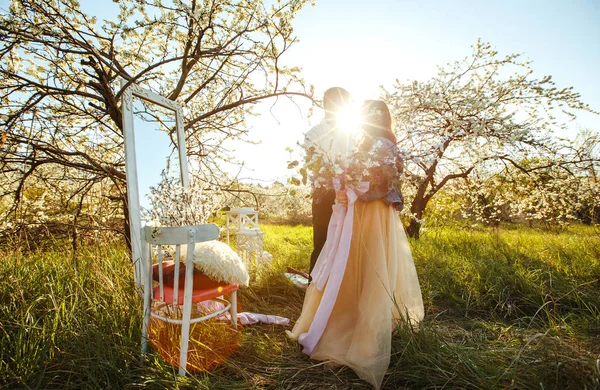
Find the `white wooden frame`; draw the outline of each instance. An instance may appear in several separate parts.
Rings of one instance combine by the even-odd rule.
[[[132,251],[132,261],[134,265],[134,279],[137,286],[142,282],[144,273],[142,257],[142,250],[143,246],[139,189],[137,175],[137,162],[135,150],[135,142],[133,108],[133,98],[136,97],[148,102],[154,103],[175,113],[181,183],[185,189],[189,186],[189,176],[182,109],[179,104],[153,92],[142,88],[134,84],[130,84],[122,93],[122,113],[125,149],[125,156],[129,214],[130,236]],[[121,80],[121,87],[125,88],[127,84],[126,80]]]

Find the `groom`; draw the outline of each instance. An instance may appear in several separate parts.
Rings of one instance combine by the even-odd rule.
[[[339,87],[334,87],[325,91],[323,99],[324,119],[306,133],[304,147],[308,156],[316,150],[326,154],[331,160],[336,156],[350,156],[353,146],[351,133],[339,126],[337,115],[351,102],[351,97],[348,91]],[[316,188],[313,193],[312,206],[313,238],[314,249],[311,255],[309,275],[313,269],[326,240],[328,227],[332,213],[332,209],[335,199],[335,191],[322,188]]]

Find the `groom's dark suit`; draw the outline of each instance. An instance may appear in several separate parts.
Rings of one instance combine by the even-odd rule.
[[[332,207],[335,201],[335,192],[332,190],[317,189],[313,195],[312,204],[313,241],[314,247],[310,260],[310,269],[309,273],[312,272],[318,257],[326,241],[329,222],[332,215]]]

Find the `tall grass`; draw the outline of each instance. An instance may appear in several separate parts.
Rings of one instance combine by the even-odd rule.
[[[426,231],[421,240],[411,242],[425,300],[427,317],[417,333],[399,323],[393,338],[392,363],[383,384],[386,389],[457,388],[600,389],[600,237],[593,228],[575,226],[561,232],[542,232],[527,228],[513,226],[501,229],[468,230],[437,228]],[[360,389],[369,387],[346,368],[330,368],[303,355],[297,345],[285,337],[284,327],[273,325],[257,325],[242,327],[237,350],[220,366],[182,378],[155,353],[141,365],[140,356],[141,304],[133,283],[132,270],[122,244],[109,244],[86,247],[78,252],[76,273],[68,247],[56,242],[54,250],[29,253],[6,249],[1,252],[0,277],[0,386],[11,388],[112,388],[148,387],[153,388],[258,389]],[[283,277],[287,265],[306,270],[311,249],[311,227],[302,226],[264,225],[266,250],[273,254],[273,262],[268,269],[263,269],[250,287],[240,290],[240,310],[282,315],[295,320],[300,312],[304,295]]]
[[[67,250],[58,248],[54,251],[23,254],[16,251],[2,253],[3,260],[0,264],[0,294],[1,352],[0,381],[6,385],[38,387],[112,387],[128,383],[140,368],[138,362],[139,329],[141,308],[133,286],[130,267],[121,247],[100,245],[86,248],[79,254],[79,272],[75,272],[71,257]]]

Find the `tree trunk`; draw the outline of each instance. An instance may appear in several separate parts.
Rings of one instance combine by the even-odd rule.
[[[417,239],[420,237],[420,233],[421,223],[419,222],[422,218],[425,208],[429,199],[426,199],[423,195],[423,191],[419,191],[416,196],[412,203],[411,208],[411,216],[409,225],[406,229],[407,236]]]
[[[414,239],[419,239],[420,230],[421,224],[416,221],[418,220],[414,219],[411,219],[410,223],[406,230],[409,237],[416,238]]]

